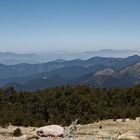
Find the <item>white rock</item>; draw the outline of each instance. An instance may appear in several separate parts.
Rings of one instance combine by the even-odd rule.
[[[13,137],[13,140],[27,140],[27,135],[22,135],[24,136],[17,137]]]
[[[140,140],[140,131],[133,131],[135,132],[130,131],[130,132],[125,133],[119,136],[118,139],[119,140]]]
[[[119,135],[118,140],[140,140],[138,137],[134,136],[120,136]]]
[[[41,136],[42,137],[62,137],[64,133],[64,128],[58,125],[48,125],[50,126],[45,126],[38,129],[37,130],[37,135]]]

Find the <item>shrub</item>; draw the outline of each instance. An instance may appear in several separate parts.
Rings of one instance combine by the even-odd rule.
[[[114,117],[113,121],[117,121],[116,117],[115,119]]]
[[[13,135],[13,136],[18,137],[22,135],[21,129],[19,128],[18,128],[14,130]]]
[[[101,129],[102,129],[102,125],[98,128]]]
[[[126,122],[126,119],[122,119],[122,122]]]

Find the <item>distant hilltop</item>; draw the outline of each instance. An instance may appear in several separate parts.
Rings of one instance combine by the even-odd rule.
[[[8,52],[2,53],[1,51],[0,56],[0,63],[2,64],[9,65],[13,65],[23,63],[35,64],[36,63],[43,63],[56,60],[61,60],[61,62],[64,58],[64,60],[81,59],[89,59],[89,58],[97,56],[102,57],[113,57],[117,58],[119,57],[123,58],[134,55],[140,55],[140,51],[136,50],[118,50],[106,49],[102,49],[104,50],[92,51],[78,52],[60,51],[55,51],[46,53],[41,55],[42,54],[33,54],[35,53],[27,54],[21,54]]]

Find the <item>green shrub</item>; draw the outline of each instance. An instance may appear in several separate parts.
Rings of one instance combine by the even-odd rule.
[[[21,129],[19,128],[18,128],[14,130],[13,135],[13,136],[18,137],[22,135]]]

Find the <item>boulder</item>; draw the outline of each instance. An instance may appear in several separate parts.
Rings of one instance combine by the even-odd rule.
[[[118,137],[118,140],[140,140],[140,131],[130,131],[128,132],[127,132],[123,134]]]
[[[58,125],[48,125],[50,126],[45,126],[37,129],[37,131],[36,131],[38,136],[43,137],[63,137],[64,132],[64,128]]]

